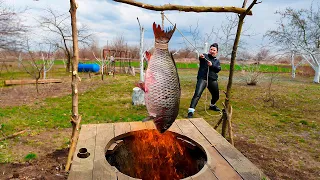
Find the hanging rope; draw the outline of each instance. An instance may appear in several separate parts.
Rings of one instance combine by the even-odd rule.
[[[196,47],[186,38],[180,30],[176,27],[176,28],[178,31],[182,36],[194,49],[195,50],[200,54],[200,53]],[[168,19],[166,15],[163,14],[163,15],[168,21],[169,22],[174,26],[174,24]]]
[[[164,13],[165,12],[161,11],[161,15],[162,23],[162,29],[164,29]]]

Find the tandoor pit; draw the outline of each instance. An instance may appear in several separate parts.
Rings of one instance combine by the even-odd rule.
[[[161,134],[156,130],[143,130],[131,132],[121,136],[123,138],[115,137],[114,143],[107,147],[106,158],[110,165],[115,167],[122,173],[134,178],[144,179],[169,180],[182,179],[196,174],[202,169],[207,161],[207,157],[201,146],[189,138],[179,134],[168,131],[162,134]]]

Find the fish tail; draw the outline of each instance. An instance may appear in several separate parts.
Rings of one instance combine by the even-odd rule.
[[[168,43],[170,40],[176,28],[176,25],[173,25],[175,26],[167,29],[168,30],[163,30],[160,25],[157,25],[154,21],[153,25],[153,29],[156,43],[157,42],[158,43]]]

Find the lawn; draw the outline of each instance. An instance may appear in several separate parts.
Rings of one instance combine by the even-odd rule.
[[[235,146],[267,175],[273,179],[318,179],[320,170],[320,146],[319,142],[320,136],[320,85],[312,83],[312,77],[299,77],[291,79],[290,74],[280,68],[271,70],[270,67],[262,72],[268,72],[261,75],[257,86],[246,86],[244,75],[240,71],[236,71],[232,89],[231,104],[233,108],[233,116],[232,116]],[[90,79],[86,73],[81,73],[82,81],[79,86],[89,82],[96,82],[94,86],[79,94],[79,112],[82,116],[82,124],[133,121],[140,121],[146,117],[147,113],[145,106],[132,106],[131,101],[132,89],[135,83],[139,80],[139,76],[133,76],[117,74],[114,78],[109,76],[102,82],[98,74]],[[29,136],[50,130],[58,130],[70,128],[71,102],[71,94],[55,97],[49,97],[31,102],[29,104],[10,107],[4,107],[0,109],[0,115],[1,133],[8,135],[21,130],[30,129],[30,133],[22,136]],[[195,88],[197,69],[192,65],[180,64],[179,73],[182,92],[178,119],[186,118],[187,110]],[[16,155],[13,149],[17,143],[24,143],[28,146],[35,146],[32,142],[20,142],[18,138],[5,140],[0,142],[0,163],[6,163],[24,161],[29,152],[22,156]],[[218,113],[210,111],[205,112],[205,102],[208,106],[210,98],[209,92],[205,91],[196,108],[195,117],[201,117],[214,126],[220,118]],[[220,99],[217,104],[221,109],[225,97],[223,92],[226,88],[228,77],[227,65],[223,65],[223,70],[219,74]],[[64,149],[68,144],[68,136],[59,137],[63,139],[59,147]],[[62,75],[61,70],[55,70]],[[185,68],[183,66],[193,68]],[[2,80],[5,76],[1,76]]]

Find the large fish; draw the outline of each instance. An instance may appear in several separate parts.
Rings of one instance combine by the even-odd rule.
[[[172,56],[168,50],[168,44],[175,30],[176,26],[172,28],[165,31],[161,29],[160,25],[153,24],[153,28],[155,39],[155,49],[152,55],[146,51],[148,62],[148,67],[146,71],[145,77],[145,81],[144,85],[139,86],[145,91],[145,101],[146,105],[149,115],[150,116],[144,120],[150,120],[152,119],[158,131],[161,133],[165,132],[173,123],[178,115],[179,109],[181,91],[180,86],[179,77],[177,71],[176,65]]]

